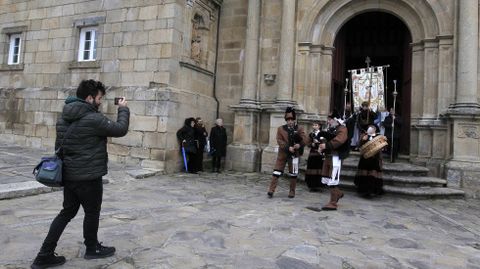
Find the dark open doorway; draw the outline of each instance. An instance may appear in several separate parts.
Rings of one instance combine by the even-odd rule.
[[[368,55],[371,60],[370,66],[389,65],[388,71],[384,72],[384,76],[386,92],[386,108],[393,107],[393,98],[392,94],[394,87],[393,79],[397,80],[397,87],[398,95],[396,101],[396,113],[402,117],[403,125],[399,151],[404,154],[408,154],[410,141],[411,83],[411,35],[406,25],[398,18],[388,13],[380,12],[367,12],[356,16],[347,22],[340,30],[335,38],[332,71],[332,79],[331,110],[335,109],[342,112],[344,108],[344,99],[345,77],[350,79],[348,71],[352,69],[366,68],[365,60]]]

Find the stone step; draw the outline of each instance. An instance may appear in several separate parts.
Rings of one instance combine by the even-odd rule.
[[[429,172],[428,168],[408,163],[398,162],[393,163],[385,162],[383,164],[383,175],[402,176],[416,176],[418,177],[423,176],[427,176]],[[359,159],[354,157],[350,158],[347,158],[343,163],[342,167],[342,171],[351,170],[357,170],[358,166]]]
[[[465,191],[444,187],[403,187],[385,185],[383,189],[387,195],[396,195],[403,196],[411,198],[420,199],[465,199]],[[356,190],[355,184],[351,181],[344,181],[340,180],[340,187],[345,189],[352,190]]]
[[[414,188],[406,187],[388,186],[384,186],[385,192],[400,195],[412,196],[418,198],[423,198],[427,199],[434,198],[463,198],[466,196],[464,191],[446,187],[424,187]]]
[[[6,184],[0,184],[0,200],[16,198],[44,193],[61,190],[63,188],[56,188],[48,187],[35,181],[28,181],[24,182],[18,182]]]
[[[383,173],[383,178],[385,186],[386,185],[396,186],[417,187],[429,186],[430,187],[444,187],[447,185],[447,181],[444,179],[432,177],[414,176],[400,176],[388,174]],[[356,171],[350,170],[341,170],[341,176],[342,180],[353,181],[355,177]]]

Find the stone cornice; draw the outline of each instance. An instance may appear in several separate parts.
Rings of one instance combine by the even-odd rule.
[[[21,26],[5,27],[3,27],[1,33],[4,34],[12,34],[21,33],[27,31],[28,27],[24,25]]]
[[[77,27],[96,26],[100,24],[104,24],[106,21],[106,17],[104,16],[97,16],[99,17],[94,17],[79,19],[74,21],[73,26],[76,27]]]
[[[198,72],[209,76],[212,77],[214,76],[214,73],[208,70],[193,64],[187,62],[181,61],[179,63],[181,67],[184,67]]]
[[[73,61],[68,65],[68,69],[72,70],[73,69],[97,69],[101,67],[101,66],[100,62],[96,61],[84,61],[80,62],[76,61]]]
[[[22,64],[9,65],[5,64],[0,65],[0,71],[23,71],[24,67],[24,66],[23,62]]]

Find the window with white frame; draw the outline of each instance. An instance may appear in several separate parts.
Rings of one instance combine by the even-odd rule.
[[[86,27],[80,29],[80,34],[78,56],[78,61],[95,61],[96,59],[97,36],[97,28],[93,27]]]
[[[11,34],[10,36],[9,43],[8,64],[8,65],[12,65],[19,64],[20,62],[21,38],[21,34]]]

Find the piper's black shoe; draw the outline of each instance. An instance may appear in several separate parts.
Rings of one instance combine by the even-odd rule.
[[[273,196],[273,192],[267,192],[268,198],[272,198]]]
[[[63,264],[67,261],[66,260],[64,256],[59,256],[58,257],[56,253],[48,253],[50,254],[42,255],[38,254],[31,266],[32,269],[41,269],[58,266]]]
[[[85,259],[96,259],[108,257],[114,255],[116,250],[115,247],[102,246],[101,243],[97,243],[97,245],[93,248],[87,248],[86,252],[84,256]]]

